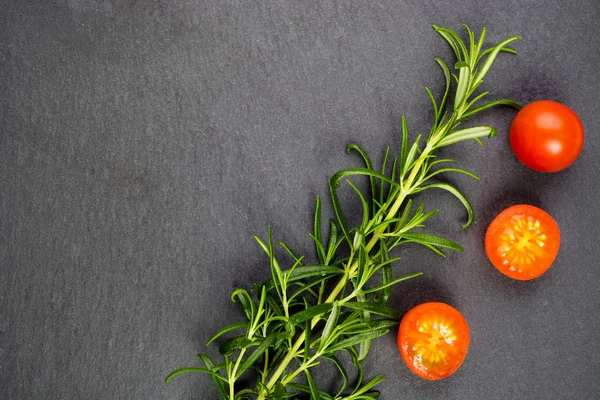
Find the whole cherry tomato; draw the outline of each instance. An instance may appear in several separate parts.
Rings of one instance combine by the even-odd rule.
[[[398,336],[398,348],[405,363],[416,375],[429,380],[439,380],[447,377],[456,371],[462,363],[467,353],[470,339],[470,332],[466,321],[459,311],[445,303],[431,302],[419,305],[410,310],[403,318],[400,325]]]
[[[549,214],[539,208],[529,205],[515,205],[504,210],[494,219],[488,228],[485,239],[486,252],[491,263],[502,273],[512,278],[520,280],[529,280],[540,276],[551,266],[558,252],[560,245],[560,232],[557,224]]]
[[[584,141],[584,129],[579,117],[568,107],[557,102],[544,100],[531,103],[518,112],[512,123],[510,130],[510,143],[514,153],[521,162],[532,169],[543,172],[555,172],[565,169],[575,161],[581,152]]]

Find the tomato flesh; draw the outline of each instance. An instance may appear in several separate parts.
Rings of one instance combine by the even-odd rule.
[[[485,244],[486,252],[492,264],[502,273],[512,278],[520,280],[529,280],[538,277],[550,268],[558,252],[560,245],[560,231],[554,219],[546,212],[536,207],[529,205],[515,205],[501,212],[491,223],[486,233]]]
[[[470,339],[469,329],[465,319],[455,308],[443,303],[430,302],[422,304],[410,310],[401,321],[398,337],[398,348],[405,363],[416,375],[429,380],[439,380],[447,377],[456,371],[462,363],[467,353]]]
[[[578,157],[582,149],[584,141],[584,129],[579,117],[568,106],[552,101],[543,100],[528,104],[515,116],[510,129],[510,143],[514,153],[521,162],[532,169],[543,172],[554,172],[562,170],[571,165]]]

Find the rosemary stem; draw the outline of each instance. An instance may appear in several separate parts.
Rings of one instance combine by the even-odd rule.
[[[432,140],[426,147],[417,160],[406,182],[403,186],[399,194],[385,218],[384,221],[394,218],[406,198],[411,192],[413,183],[421,169],[423,163],[433,149]],[[375,245],[386,228],[382,227],[375,231],[366,246],[366,251],[369,252]],[[352,265],[349,271],[349,275],[352,277],[358,267],[358,259]],[[345,275],[342,279],[348,279]],[[329,300],[333,302],[333,299]]]
[[[303,332],[298,338],[291,349],[288,352],[286,356],[279,365],[277,369],[274,373],[269,381],[266,386],[270,391],[287,367],[294,357],[300,347],[303,343],[305,339],[305,332]],[[265,400],[265,394],[261,393],[257,399],[258,400]],[[314,318],[312,322],[316,322]],[[318,322],[318,317],[315,317],[317,320]]]
[[[261,380],[263,384],[268,374],[269,358],[269,353],[268,348],[266,352],[265,350],[265,360],[264,367],[262,375],[262,379]]]
[[[229,377],[229,381],[230,397],[233,400],[235,395],[234,385],[236,380],[235,376],[239,367],[241,361],[246,351],[246,349],[241,349],[240,353],[237,359],[234,367]]]

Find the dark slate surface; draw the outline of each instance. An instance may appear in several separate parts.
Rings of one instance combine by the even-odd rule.
[[[392,304],[403,312],[422,301],[446,301],[464,312],[472,331],[471,349],[461,369],[447,380],[431,384],[412,375],[398,357],[393,333],[377,342],[366,367],[369,374],[382,372],[390,379],[381,386],[382,399],[591,399],[600,397],[599,226],[598,108],[600,47],[598,0],[474,1],[266,1],[135,1],[106,0],[0,1],[0,393],[2,399],[217,399],[210,378],[184,375],[166,386],[162,381],[173,368],[197,364],[195,355],[214,331],[242,316],[228,298],[231,289],[267,278],[265,259],[252,239],[271,223],[276,238],[312,257],[309,233],[315,195],[327,195],[326,179],[339,168],[360,164],[344,152],[345,145],[357,141],[379,161],[386,145],[398,146],[400,116],[406,113],[413,133],[426,130],[432,116],[424,86],[439,94],[444,81],[433,57],[451,58],[449,49],[430,27],[434,23],[456,29],[465,22],[477,30],[486,25],[491,43],[513,34],[523,34],[518,56],[503,55],[484,84],[497,97],[510,97],[525,103],[538,99],[554,99],[570,106],[580,115],[587,133],[583,154],[570,169],[556,174],[540,174],[523,167],[511,153],[506,133],[515,111],[497,108],[476,121],[499,127],[499,136],[480,147],[470,142],[444,151],[481,176],[481,182],[453,178],[475,207],[477,223],[465,232],[458,227],[465,213],[449,195],[428,196],[427,207],[442,209],[431,229],[461,243],[466,249],[443,260],[417,247],[405,247],[396,275],[423,270],[426,275],[394,288]],[[521,201],[540,206],[553,215],[562,229],[562,247],[554,266],[542,278],[525,284],[501,276],[487,261],[481,242],[487,225],[501,209]]]

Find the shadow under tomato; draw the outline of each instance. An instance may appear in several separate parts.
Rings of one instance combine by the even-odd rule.
[[[427,277],[421,276],[402,283],[400,294],[391,297],[388,306],[398,310],[404,314],[414,307],[420,304],[430,302],[440,302],[453,305],[453,297],[449,290],[439,282],[431,278]]]
[[[538,290],[543,290],[549,286],[554,274],[552,273],[551,268],[542,275],[534,279],[525,281],[518,280],[505,276],[498,271],[490,264],[492,271],[496,276],[495,281],[498,291],[502,293],[505,297],[512,298],[528,298],[537,296]]]
[[[556,82],[554,77],[549,74],[540,71],[539,68],[529,68],[529,71],[523,72],[515,82],[512,91],[509,87],[506,97],[520,101],[524,106],[534,101],[543,100],[563,101],[564,95],[560,90],[560,85]]]
[[[455,385],[464,385],[466,374],[464,375],[460,368],[449,376],[443,379],[434,381],[421,378],[411,373],[408,379],[410,380],[409,384],[414,390],[420,394],[420,398],[426,399],[439,398],[439,399],[446,398],[451,394],[452,388]]]

